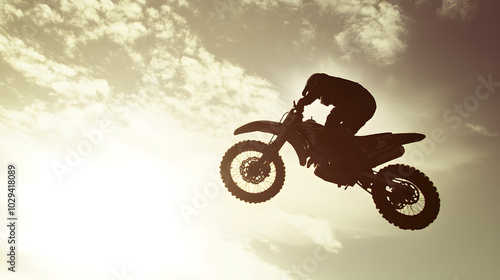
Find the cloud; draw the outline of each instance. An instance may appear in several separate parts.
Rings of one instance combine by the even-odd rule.
[[[415,0],[415,3],[417,7],[427,6],[431,4],[431,0]]]
[[[376,5],[363,4],[360,2],[354,2],[351,4],[341,1],[341,5],[335,7],[337,12],[347,17],[344,30],[333,37],[343,53],[343,57],[350,60],[353,56],[362,55],[370,60],[374,61],[383,65],[391,64],[395,62],[397,55],[405,50],[404,36],[406,32],[405,27],[405,18],[398,6],[385,2],[381,2]]]
[[[211,128],[215,131],[233,123],[238,118],[248,116],[256,116],[256,113],[271,112],[277,108],[282,112],[279,96],[268,81],[257,76],[247,74],[243,68],[223,60],[217,60],[214,55],[208,52],[197,36],[193,34],[185,22],[173,20],[168,10],[163,9],[156,11],[150,10],[151,14],[159,13],[158,20],[155,21],[155,27],[166,31],[155,34],[152,39],[155,43],[154,47],[150,52],[150,60],[139,70],[143,73],[139,83],[141,88],[145,90],[145,94],[157,102],[178,119],[183,119],[187,125],[191,125],[198,129]]]
[[[224,217],[232,226],[235,231],[248,232],[252,232],[254,241],[264,242],[270,246],[274,246],[284,249],[279,252],[291,247],[311,248],[320,247],[330,253],[338,253],[343,246],[336,236],[333,226],[329,220],[319,217],[315,217],[303,214],[292,213],[278,208],[265,207],[255,210],[240,208],[237,215],[246,217],[246,220],[236,221],[230,220],[230,217]],[[267,217],[263,220],[261,217]]]
[[[26,12],[27,20],[31,21],[37,28],[41,28],[49,24],[57,24],[63,22],[63,18],[54,10],[47,4],[42,4],[36,3],[33,8]]]
[[[195,279],[203,278],[208,279],[284,279],[291,280],[288,270],[284,269],[261,257],[252,247],[252,239],[240,236],[232,237],[227,236],[224,238],[220,239],[210,246],[215,248],[218,253],[218,257],[209,263],[204,261],[199,263],[202,265],[205,264],[210,267],[207,267],[204,274]],[[211,251],[207,258],[211,258],[213,251]],[[228,259],[233,265],[228,266]]]
[[[23,11],[19,8],[16,7],[12,4],[8,2],[1,4],[0,11],[0,22],[2,26],[4,26],[8,23],[12,22],[17,19],[21,18],[23,15]]]
[[[62,1],[59,8],[64,15],[65,20],[64,25],[74,27],[78,32],[71,32],[64,28],[57,28],[53,32],[58,34],[60,38],[66,42],[66,48],[68,53],[72,56],[74,51],[78,52],[77,44],[82,45],[90,41],[97,41],[103,38],[107,38],[132,52],[130,46],[135,43],[137,39],[146,36],[148,32],[142,21],[144,17],[143,11],[145,2],[121,1],[116,4],[108,0],[100,2],[89,0],[86,1]],[[135,57],[138,54],[130,54]]]
[[[303,4],[301,0],[280,0],[276,1],[268,0],[243,0],[242,2],[246,5],[254,5],[261,9],[267,10],[272,9],[279,7],[280,4],[285,6],[286,7],[290,8],[294,8],[298,7]]]
[[[397,56],[406,49],[405,39],[406,31],[406,18],[398,5],[378,0],[359,0],[355,1],[339,0],[333,1],[315,0],[311,2],[318,7],[321,12],[316,16],[320,21],[333,16],[340,21],[342,30],[334,35],[332,43],[339,47],[343,58],[351,59],[357,56],[361,56],[378,64],[387,65],[394,63]],[[303,17],[299,10],[305,5],[300,1],[254,1],[246,0],[239,5],[231,4],[222,9],[218,9],[221,15],[230,14],[239,16],[246,11],[246,8],[252,5],[262,10],[269,11],[274,11],[278,9],[288,9],[288,12],[299,11],[296,17]],[[315,27],[310,20],[304,19],[297,31],[297,35],[300,39],[301,44],[310,47],[311,43],[319,34]]]
[[[245,245],[247,249],[245,253],[251,255],[262,262],[259,266],[263,265],[274,268],[282,275],[297,275],[297,265],[301,266],[312,259],[318,266],[327,264],[322,262],[334,255],[339,254],[342,245],[336,236],[334,228],[330,221],[324,218],[288,212],[274,206],[261,206],[253,205],[248,208],[243,205],[233,208],[232,214],[227,216],[216,215],[219,222],[225,225],[225,232],[231,232],[232,240]],[[221,213],[225,207],[220,200],[213,208],[219,208],[215,213]],[[206,221],[211,224],[215,216],[209,217],[210,213],[204,213]],[[234,217],[245,217],[245,219],[234,219]],[[238,235],[238,239],[233,238]],[[218,227],[215,224],[211,226]]]
[[[490,131],[485,127],[484,126],[470,123],[466,123],[465,126],[469,131],[483,136],[494,137],[498,136],[498,134]]]
[[[330,222],[324,219],[313,218],[306,215],[297,215],[285,214],[286,220],[292,224],[298,230],[307,237],[311,239],[314,244],[321,246],[327,251],[331,253],[338,253],[338,251],[341,247],[341,243],[337,240],[333,231]]]
[[[215,133],[224,133],[241,123],[241,117],[248,119],[278,110],[280,116],[285,111],[272,84],[260,77],[246,73],[242,67],[223,60],[219,60],[206,50],[198,36],[192,32],[186,19],[175,11],[175,5],[149,6],[142,2],[123,1],[119,2],[86,0],[88,1],[62,1],[56,5],[36,4],[22,12],[13,5],[2,10],[10,20],[2,22],[2,28],[9,28],[30,16],[37,32],[32,35],[0,33],[0,56],[27,81],[40,87],[42,94],[37,95],[31,102],[41,109],[31,113],[31,119],[49,119],[58,114],[78,108],[95,107],[102,108],[101,112],[92,111],[94,115],[81,118],[86,119],[104,118],[110,108],[105,104],[118,104],[143,109],[153,105],[162,108],[166,118],[174,119],[191,129],[200,129]],[[70,119],[60,119],[53,126],[53,134],[64,133],[56,127],[68,127],[65,123],[75,121]],[[12,109],[3,108],[4,116],[18,116]],[[39,131],[38,127],[27,124],[26,131]],[[177,6],[185,7],[187,3],[182,1]],[[44,44],[38,38],[47,38]],[[277,113],[270,116],[276,118]]]
[[[317,31],[315,26],[311,24],[310,20],[304,19],[303,18],[301,25],[300,30],[299,28],[300,38],[301,44],[304,45],[309,43],[315,39],[317,35]],[[314,45],[312,47],[314,50]]]
[[[4,60],[13,68],[19,72],[29,81],[45,87],[49,87],[59,81],[66,81],[75,77],[76,77],[79,71],[69,66],[50,59],[41,53],[40,46],[30,46],[24,41],[17,37],[0,34],[0,52]]]
[[[477,13],[477,5],[471,0],[442,0],[442,5],[437,11],[438,15],[454,19],[458,19],[462,21],[467,21],[472,19]]]

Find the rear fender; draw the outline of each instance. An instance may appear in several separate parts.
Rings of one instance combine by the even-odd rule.
[[[405,144],[421,141],[425,138],[425,135],[417,133],[398,133],[394,134],[381,134],[380,140],[385,139],[389,141],[380,141],[383,143],[382,147],[369,156],[367,160],[368,163],[372,168],[381,164],[400,157],[404,154],[405,150],[403,146]]]
[[[234,131],[234,135],[237,135],[245,133],[254,132],[258,131],[278,135],[286,128],[282,123],[270,121],[255,121],[246,124],[238,128]],[[306,164],[306,160],[308,156],[306,148],[305,142],[301,136],[295,131],[292,133],[287,133],[286,137],[286,141],[290,143],[294,149],[298,156],[300,165],[304,166]]]
[[[418,142],[422,140],[426,137],[424,134],[416,133],[395,133],[397,134],[392,134],[393,137],[397,137],[400,144],[402,145],[415,142]]]
[[[358,141],[363,142],[370,142],[376,141],[380,143],[378,145],[382,144],[386,146],[389,145],[402,145],[410,143],[417,142],[422,140],[426,137],[424,134],[416,133],[381,133],[377,134],[361,136],[358,136]]]

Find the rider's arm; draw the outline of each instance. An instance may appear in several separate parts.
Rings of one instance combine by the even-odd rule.
[[[305,107],[303,106],[309,105],[317,99],[317,98],[312,95],[312,94],[308,94],[306,95],[300,99],[299,100],[296,107],[302,109]]]

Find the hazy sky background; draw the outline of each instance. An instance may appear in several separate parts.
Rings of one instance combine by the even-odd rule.
[[[498,185],[500,78],[500,2],[492,0],[426,0],[412,1],[348,0],[140,1],[47,0],[27,1],[3,0],[0,6],[0,155],[4,188],[0,196],[0,219],[7,225],[6,175],[8,162],[18,167],[18,272],[11,274],[5,261],[0,265],[1,279],[71,279],[75,280],[188,279],[498,279],[500,189]],[[356,187],[345,191],[314,176],[311,169],[302,168],[289,146],[281,151],[288,171],[283,190],[266,204],[250,205],[233,198],[221,185],[218,170],[222,154],[235,142],[250,138],[268,141],[268,136],[259,134],[232,136],[235,127],[257,119],[278,120],[299,97],[307,78],[316,71],[357,81],[373,93],[377,101],[377,113],[358,134],[382,132],[421,132],[428,136],[422,143],[407,145],[407,154],[398,161],[409,163],[426,173],[437,186],[443,204],[437,220],[423,231],[402,231],[386,222],[377,211],[368,193]],[[322,123],[329,109],[314,103],[304,113]],[[6,259],[8,230],[0,227],[0,261]]]

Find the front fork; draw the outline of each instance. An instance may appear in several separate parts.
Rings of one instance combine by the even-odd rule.
[[[290,127],[294,127],[302,118],[301,114],[294,113],[294,108],[288,114],[287,118],[283,122],[284,128],[277,135],[276,139],[273,142],[272,139],[264,150],[262,156],[259,160],[258,163],[263,165],[267,165],[277,156],[279,151],[283,146],[288,138],[288,133],[293,133],[293,129],[290,129]]]
[[[258,164],[264,165],[268,165],[277,155],[280,149],[282,148],[286,141],[286,136],[288,132],[288,128],[286,128],[280,132],[277,136],[275,140],[270,142],[266,147],[263,152],[263,154],[260,159],[259,158]]]

